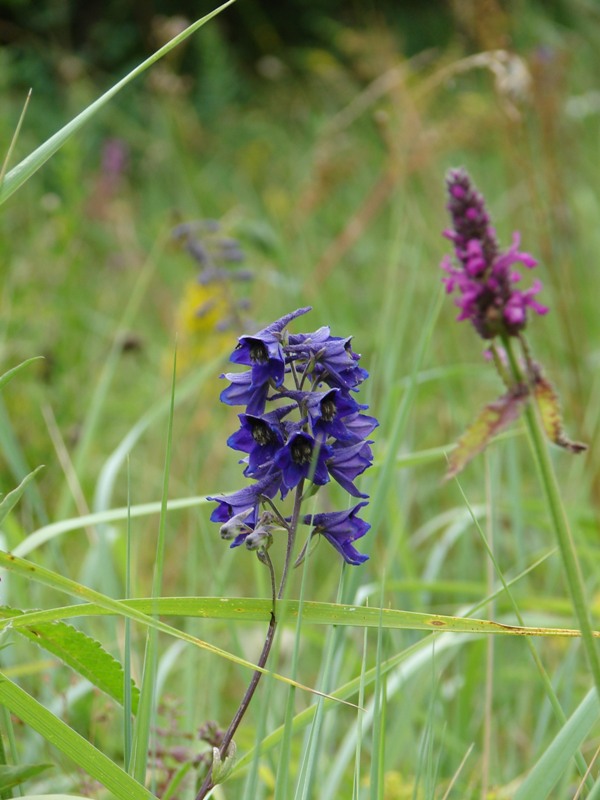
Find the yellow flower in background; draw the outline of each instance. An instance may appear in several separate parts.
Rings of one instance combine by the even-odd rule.
[[[229,286],[219,282],[202,284],[195,280],[191,280],[186,283],[175,317],[175,329],[178,340],[178,355],[177,359],[178,371],[185,372],[207,360],[215,357],[229,348],[231,339],[231,331],[223,328],[223,321],[231,315],[231,300],[228,296]]]
[[[384,777],[384,796],[385,800],[413,800],[415,796],[415,790],[414,779],[406,780],[400,772],[396,771],[387,771]],[[423,798],[422,792],[418,789],[417,798]]]
[[[212,219],[178,225],[173,232],[173,237],[195,262],[199,268],[195,279],[186,282],[175,316],[174,326],[178,339],[178,372],[181,374],[224,352],[228,349],[232,333],[239,335],[245,331],[247,301],[240,299],[239,285],[252,279],[252,273],[240,267],[244,260],[244,255],[237,240],[223,235],[220,224]]]

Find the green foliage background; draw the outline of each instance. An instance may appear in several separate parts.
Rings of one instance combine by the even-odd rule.
[[[597,610],[600,398],[596,269],[599,240],[599,12],[592,1],[349,4],[238,3],[119,96],[3,206],[0,218],[0,371],[33,356],[44,355],[13,379],[0,400],[0,492],[10,492],[38,463],[47,465],[3,524],[4,549],[13,550],[46,523],[162,497],[166,420],[174,342],[188,362],[178,378],[169,497],[181,498],[240,488],[241,469],[223,443],[236,424],[235,411],[217,405],[226,343],[206,331],[187,330],[178,312],[197,267],[172,241],[170,231],[178,221],[213,217],[242,242],[256,278],[249,292],[256,327],[299,305],[313,304],[312,327],[328,323],[337,335],[351,335],[371,375],[367,401],[380,421],[373,474],[365,479],[373,528],[363,543],[372,560],[339,582],[338,564],[323,543],[314,554],[305,589],[307,599],[387,606],[395,609],[459,615],[479,602],[478,616],[516,622],[506,593],[488,601],[498,584],[472,519],[480,520],[507,579],[528,572],[511,589],[528,623],[575,627],[524,436],[519,428],[466,469],[460,484],[440,484],[446,466],[442,453],[501,388],[470,328],[455,323],[456,309],[441,297],[438,263],[447,249],[443,175],[448,167],[464,164],[486,196],[501,242],[519,228],[524,248],[538,257],[549,315],[530,326],[534,351],[560,392],[568,431],[592,445],[585,457],[552,452],[579,549],[592,610]],[[326,729],[313,783],[297,796],[317,797],[342,762],[339,797],[443,798],[466,751],[475,743],[456,786],[455,797],[510,797],[562,728],[554,717],[522,638],[503,638],[491,650],[485,640],[442,639],[439,654],[412,665],[378,718],[383,743],[366,738],[356,772],[343,761],[344,739],[355,713],[341,708]],[[28,87],[34,91],[12,162],[19,161],[154,48],[159,14],[192,14],[190,7],[115,4],[83,27],[76,19],[85,4],[26,4],[4,3],[1,35],[8,44],[0,54],[0,141],[8,148]],[[246,553],[226,549],[202,504],[169,514],[163,595],[268,597],[267,578]],[[208,717],[228,721],[248,671],[192,649],[184,651],[162,640],[161,730],[172,725],[186,746]],[[29,643],[14,639],[2,652],[4,668],[26,689],[117,761],[121,759],[120,710],[103,695],[83,689],[68,671]],[[119,521],[81,527],[36,547],[28,557],[111,597],[124,596],[127,528]],[[320,687],[329,646],[335,654],[327,691],[386,658],[412,650],[423,634],[410,630],[368,634],[364,660],[362,632],[305,625],[298,680]],[[535,645],[566,711],[571,714],[590,686],[581,649],[566,639]],[[169,622],[253,661],[263,626],[179,618]],[[132,522],[133,595],[150,594],[158,525],[153,515]],[[277,728],[285,689],[270,683],[240,733],[239,749],[250,751],[262,728]],[[2,601],[19,608],[45,608],[65,602],[56,590],[12,577],[0,586]],[[255,796],[239,778],[225,787],[225,798],[272,796],[279,762],[273,754],[263,761]],[[122,661],[123,621],[91,618],[80,626]],[[65,762],[36,788],[98,793]],[[17,747],[27,762],[56,760],[56,752],[21,730]],[[116,183],[108,180],[102,154],[109,140],[117,140],[128,156]],[[110,474],[111,456],[142,427],[126,468]],[[569,762],[552,797],[570,797],[582,778]],[[140,677],[145,632],[133,629],[133,678]],[[273,668],[287,674],[291,666],[289,638],[284,638]],[[293,738],[290,777],[301,767],[301,735]],[[591,760],[598,731],[594,728],[582,751]],[[297,711],[312,702],[298,693]]]

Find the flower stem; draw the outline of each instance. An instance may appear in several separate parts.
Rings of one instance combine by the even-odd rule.
[[[557,479],[550,457],[541,422],[533,400],[526,404],[524,413],[531,446],[557,540],[574,611],[578,620],[582,639],[597,692],[600,697],[600,663],[588,610],[583,579],[574,541],[563,503]],[[513,374],[517,380],[522,381],[522,372],[512,348],[510,339],[506,337],[503,342]]]
[[[219,754],[221,762],[226,759],[233,738],[248,708],[262,676],[262,670],[265,666],[272,648],[277,624],[276,613],[276,600],[282,597],[286,584],[293,553],[297,526],[299,521],[304,481],[301,481],[296,490],[291,521],[289,525],[286,554],[281,578],[277,594],[273,567],[268,552],[264,551],[259,557],[262,563],[266,564],[270,571],[272,591],[272,606],[271,615],[264,644],[257,665],[260,669],[254,672],[244,695],[219,747]],[[212,779],[212,767],[211,765],[195,800],[203,800],[216,784]]]

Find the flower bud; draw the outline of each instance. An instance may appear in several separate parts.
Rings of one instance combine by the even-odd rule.
[[[244,522],[254,509],[250,508],[235,515],[229,520],[224,523],[220,528],[220,534],[222,539],[227,540],[232,540],[239,536],[250,532],[251,528]]]
[[[271,532],[272,526],[265,525],[258,527],[247,536],[245,540],[246,547],[250,550],[265,550],[269,548],[274,540]]]

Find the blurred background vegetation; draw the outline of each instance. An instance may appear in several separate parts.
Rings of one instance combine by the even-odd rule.
[[[519,228],[524,249],[538,256],[549,315],[531,325],[533,348],[561,393],[569,433],[593,444],[581,460],[556,454],[563,489],[577,526],[592,593],[597,592],[600,455],[594,444],[600,422],[600,325],[596,269],[600,248],[600,84],[600,6],[593,0],[272,1],[240,0],[114,100],[3,207],[0,219],[0,357],[5,368],[36,354],[45,357],[8,386],[0,406],[1,491],[7,492],[37,463],[47,468],[5,531],[7,548],[47,521],[127,501],[124,472],[105,495],[98,491],[110,456],[148,411],[168,398],[174,346],[178,340],[182,401],[175,416],[175,448],[170,495],[176,497],[240,489],[240,468],[223,443],[235,426],[235,413],[217,404],[223,358],[237,334],[206,325],[193,310],[206,300],[196,281],[199,265],[171,231],[185,221],[216,219],[223,235],[238,240],[254,280],[231,285],[256,328],[299,305],[313,304],[311,328],[328,323],[337,335],[351,335],[371,374],[368,402],[383,424],[377,433],[376,459],[383,460],[414,375],[418,383],[397,443],[400,456],[451,443],[500,388],[469,326],[455,324],[456,309],[447,299],[420,362],[416,360],[427,316],[440,290],[439,260],[447,250],[444,174],[450,166],[465,165],[484,194],[503,243]],[[0,142],[6,152],[29,87],[34,90],[11,166],[182,27],[213,7],[207,2],[77,2],[4,0],[0,14]],[[397,471],[368,538],[371,558],[360,580],[378,581],[385,563],[384,601],[394,607],[447,612],[486,593],[486,560],[454,484],[440,485],[444,460]],[[175,515],[165,594],[254,594],[256,577],[243,553],[228,553],[202,511]],[[551,546],[526,449],[511,440],[499,446],[503,458],[488,464],[497,511],[499,558],[508,569],[520,570]],[[497,658],[506,702],[492,782],[507,782],[532,759],[551,726],[538,720],[539,691],[520,691],[530,668],[516,641]],[[455,682],[446,685],[452,734],[439,774],[449,777],[481,724],[481,649],[459,655]],[[91,529],[54,548],[50,556],[81,580],[117,595],[123,587],[123,538],[102,539]],[[159,499],[164,461],[165,424],[149,425],[130,456],[132,503]],[[572,624],[556,565],[519,582],[519,601],[559,624]],[[393,738],[413,761],[430,675],[404,707],[406,727]],[[137,522],[137,593],[148,592],[156,522]],[[578,651],[550,643],[544,652],[550,671],[586,676]],[[337,581],[326,556],[316,559],[308,596],[333,600]],[[464,484],[471,503],[488,501],[481,462],[465,471]],[[389,799],[413,796],[397,773]],[[196,392],[184,386],[203,370],[212,374]],[[45,604],[37,589],[22,604]],[[415,639],[398,633],[390,649]]]

